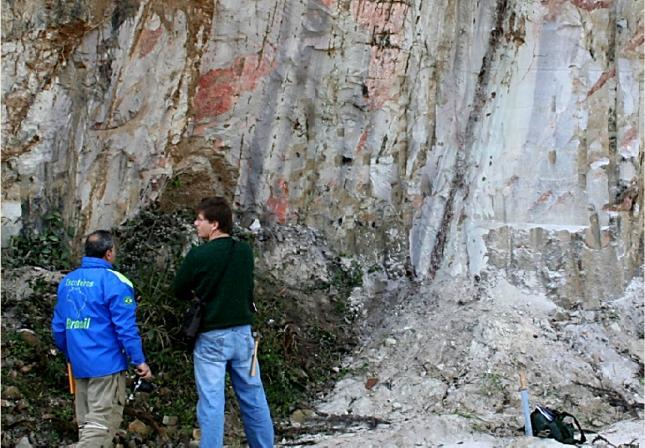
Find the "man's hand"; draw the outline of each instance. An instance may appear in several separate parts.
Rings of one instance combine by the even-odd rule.
[[[146,380],[148,380],[152,378],[152,373],[148,365],[144,362],[136,367],[135,371],[136,371],[137,375]]]

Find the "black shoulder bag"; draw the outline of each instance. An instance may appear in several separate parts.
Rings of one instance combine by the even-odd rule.
[[[189,308],[184,315],[181,329],[181,333],[186,344],[186,350],[190,353],[192,353],[203,317],[207,305],[209,301],[195,295],[192,300]],[[215,283],[215,289],[218,286],[223,276],[227,270],[231,260],[233,251],[235,245],[235,241],[233,238],[229,251],[227,260]]]
[[[578,421],[574,416],[566,412],[562,412],[538,405],[534,411],[530,414],[531,423],[534,435],[541,437],[553,438],[561,443],[573,445],[576,444],[582,444],[586,442],[585,434]],[[572,424],[563,420],[567,417],[571,417],[574,421],[580,434],[580,438],[575,440],[575,428]]]

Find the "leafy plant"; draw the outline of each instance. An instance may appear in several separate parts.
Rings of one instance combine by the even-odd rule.
[[[61,270],[68,269],[72,263],[70,239],[74,229],[65,227],[61,214],[54,211],[43,216],[41,228],[33,227],[25,227],[19,235],[12,237],[6,256],[2,259],[4,265],[9,267],[24,266],[37,266],[51,270]]]
[[[354,263],[348,269],[338,262],[330,266],[333,273],[332,282],[336,290],[323,319],[306,306],[307,301],[316,302],[316,295],[329,296],[330,284],[321,284],[319,289],[308,293],[312,296],[305,300],[288,290],[269,275],[256,271],[256,302],[258,309],[253,328],[261,334],[259,361],[268,400],[274,417],[284,417],[297,407],[303,405],[331,383],[335,374],[330,367],[338,365],[343,353],[352,345],[353,339],[350,325],[344,319],[345,302],[350,289],[363,281],[360,266]],[[184,353],[178,338],[179,324],[187,304],[178,302],[170,292],[176,269],[194,238],[193,214],[187,210],[168,213],[152,206],[116,230],[119,243],[119,269],[133,281],[140,300],[138,310],[145,350],[153,368],[156,372],[160,388],[166,387],[173,391],[172,400],[151,396],[152,404],[160,413],[178,415],[181,425],[192,426],[195,395],[193,374],[190,357]],[[255,235],[236,227],[233,233],[235,237],[255,246]]]
[[[115,230],[118,257],[116,268],[133,282],[138,302],[138,320],[147,358],[154,372],[158,391],[143,398],[136,398],[127,406],[126,419],[143,414],[160,424],[164,415],[178,417],[178,431],[171,436],[174,442],[187,443],[195,423],[195,408],[196,398],[191,356],[186,353],[178,338],[179,324],[187,304],[178,302],[170,291],[177,267],[191,243],[195,242],[192,212],[186,210],[168,213],[153,205]],[[258,307],[254,327],[262,336],[259,355],[262,376],[272,414],[277,419],[284,417],[298,407],[306,406],[308,402],[331,385],[338,376],[331,367],[339,366],[341,357],[354,344],[352,326],[343,313],[349,289],[361,282],[361,272],[356,264],[348,268],[339,262],[332,265],[333,281],[307,291],[292,291],[268,273],[256,271],[256,303]],[[73,405],[68,391],[63,358],[47,351],[51,346],[50,324],[55,295],[55,284],[36,279],[31,286],[32,296],[9,304],[3,299],[3,313],[7,304],[22,322],[27,322],[44,344],[45,351],[28,345],[17,332],[3,332],[3,357],[14,359],[16,369],[34,365],[25,375],[9,374],[13,369],[2,369],[2,383],[28,389],[34,421],[44,408],[53,418],[44,427],[52,434],[51,447],[73,439],[75,426],[68,421]],[[236,402],[229,386],[227,395],[227,444],[239,444],[242,432]],[[30,264],[43,254],[27,248],[27,241],[36,241],[34,234],[17,241],[14,265],[24,262]],[[40,243],[42,235],[59,234],[63,223],[55,218],[50,220],[51,226],[37,236]],[[256,256],[260,256],[252,234],[235,228],[234,235],[255,247]],[[143,442],[161,446],[166,442],[151,439]],[[48,261],[39,265],[55,266],[52,258],[40,258]],[[54,412],[50,403],[55,401],[61,410]],[[58,241],[48,238],[49,243],[68,241],[61,236]]]
[[[345,267],[339,262],[334,263],[332,267],[332,278],[331,283],[335,286],[339,288],[344,292],[348,293],[351,289],[362,285],[363,278],[362,277],[362,270],[360,266],[356,261],[352,261],[349,267]]]

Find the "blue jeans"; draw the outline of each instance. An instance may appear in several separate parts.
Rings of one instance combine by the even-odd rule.
[[[264,448],[273,446],[274,431],[269,409],[260,376],[259,364],[255,376],[250,376],[251,364],[254,344],[250,324],[205,332],[199,335],[194,350],[194,368],[198,395],[197,416],[201,431],[200,448],[215,448],[223,446],[224,432],[225,376],[229,372],[233,388],[239,403],[241,416],[250,448]]]

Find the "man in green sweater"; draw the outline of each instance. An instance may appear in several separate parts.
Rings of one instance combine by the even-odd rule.
[[[194,293],[208,302],[193,353],[195,377],[198,395],[197,415],[201,431],[200,448],[223,447],[224,431],[225,377],[228,370],[239,404],[248,443],[251,448],[273,446],[274,432],[270,414],[257,363],[253,367],[254,341],[251,329],[253,318],[253,275],[254,263],[252,250],[247,243],[235,240],[230,236],[232,229],[232,212],[226,200],[220,197],[206,198],[196,207],[197,216],[194,225],[200,238],[205,239],[205,243],[190,250],[179,269],[173,285],[175,294],[180,299],[190,300]]]

